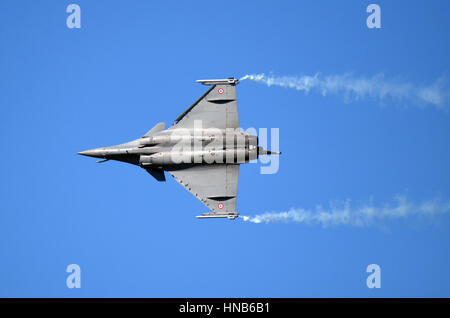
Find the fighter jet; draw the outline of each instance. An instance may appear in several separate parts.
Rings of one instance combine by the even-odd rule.
[[[266,151],[258,145],[258,137],[239,130],[239,123],[236,90],[238,79],[232,77],[227,79],[199,80],[197,82],[210,87],[205,93],[178,117],[170,128],[165,129],[166,125],[162,122],[157,124],[141,138],[122,144],[83,151],[78,154],[103,159],[96,162],[104,162],[110,160],[115,160],[136,165],[143,168],[158,181],[166,181],[165,170],[179,183],[212,211],[201,214],[196,218],[222,218],[235,219],[240,215],[236,210],[236,205],[239,171],[240,165],[257,159],[261,155],[281,154],[277,152]]]

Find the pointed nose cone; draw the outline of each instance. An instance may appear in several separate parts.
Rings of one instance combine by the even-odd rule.
[[[95,149],[94,149],[78,152],[79,155],[81,155],[98,158],[103,158],[105,154],[104,155],[104,150],[101,148],[97,148]]]

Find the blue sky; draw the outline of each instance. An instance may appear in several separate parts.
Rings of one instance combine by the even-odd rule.
[[[203,205],[168,176],[168,183],[158,183],[142,169],[121,163],[95,164],[94,160],[77,155],[78,151],[133,140],[161,121],[171,122],[206,90],[194,80],[262,73],[284,76],[349,73],[366,78],[382,73],[386,78],[426,86],[450,75],[448,1],[377,1],[381,8],[382,29],[368,29],[366,8],[370,1],[189,1],[77,1],[81,8],[81,29],[66,28],[67,1],[2,1],[0,5],[0,135],[3,151],[0,161],[1,188],[0,229],[0,297],[450,297],[450,214],[383,220],[375,226],[338,225],[324,228],[319,224],[287,223],[254,224],[240,220],[197,220],[194,216],[206,211]],[[279,127],[281,156],[278,174],[261,175],[257,164],[241,166],[237,210],[246,215],[297,208],[312,209],[318,204],[327,206],[330,201],[372,202],[382,207],[400,193],[415,203],[436,198],[450,201],[450,118],[448,101],[441,110],[431,105],[416,105],[409,100],[363,98],[349,102],[338,94],[320,95],[244,81],[237,87],[241,127]],[[67,289],[65,268],[73,262],[81,267],[81,289]],[[381,289],[366,288],[366,266],[373,263],[381,265]]]

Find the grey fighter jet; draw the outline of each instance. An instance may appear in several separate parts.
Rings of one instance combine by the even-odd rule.
[[[200,214],[197,218],[222,218],[235,219],[240,215],[236,210],[237,189],[240,164],[247,163],[265,154],[281,154],[277,152],[267,151],[258,146],[258,137],[245,132],[240,131],[237,104],[236,85],[240,82],[234,78],[211,80],[198,80],[198,82],[211,87],[201,97],[178,117],[170,128],[165,129],[165,123],[159,123],[143,136],[138,139],[119,145],[98,148],[79,152],[80,155],[104,159],[96,162],[104,162],[110,160],[116,160],[140,166],[153,176],[157,181],[165,181],[165,171],[172,175],[178,183],[191,193],[213,212]]]

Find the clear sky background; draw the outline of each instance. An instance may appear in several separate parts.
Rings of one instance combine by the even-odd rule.
[[[319,224],[287,223],[255,224],[238,220],[197,220],[195,216],[208,210],[168,175],[166,183],[158,183],[141,168],[115,162],[96,164],[94,159],[77,155],[78,151],[125,142],[139,137],[160,121],[170,123],[207,89],[193,81],[265,72],[277,75],[352,74],[367,77],[382,73],[388,78],[407,81],[419,87],[450,76],[449,1],[375,1],[382,8],[382,29],[368,29],[366,8],[370,1],[75,1],[81,8],[81,29],[68,29],[66,23],[68,1],[0,1],[0,137],[2,148],[0,162],[0,297],[450,297],[450,214],[387,220],[373,226],[338,225],[324,228]],[[439,198],[450,201],[450,117],[448,101],[441,110],[431,105],[415,105],[407,100],[365,98],[349,102],[337,95],[306,94],[293,90],[244,81],[237,87],[241,127],[279,127],[281,156],[278,174],[262,175],[257,164],[241,166],[237,210],[246,215],[297,208],[313,209],[318,203],[327,206],[330,201],[372,202],[382,207],[400,193],[415,202]],[[381,266],[381,289],[369,289],[366,285],[366,266],[373,263]],[[73,263],[81,267],[81,289],[66,288],[66,266]]]

